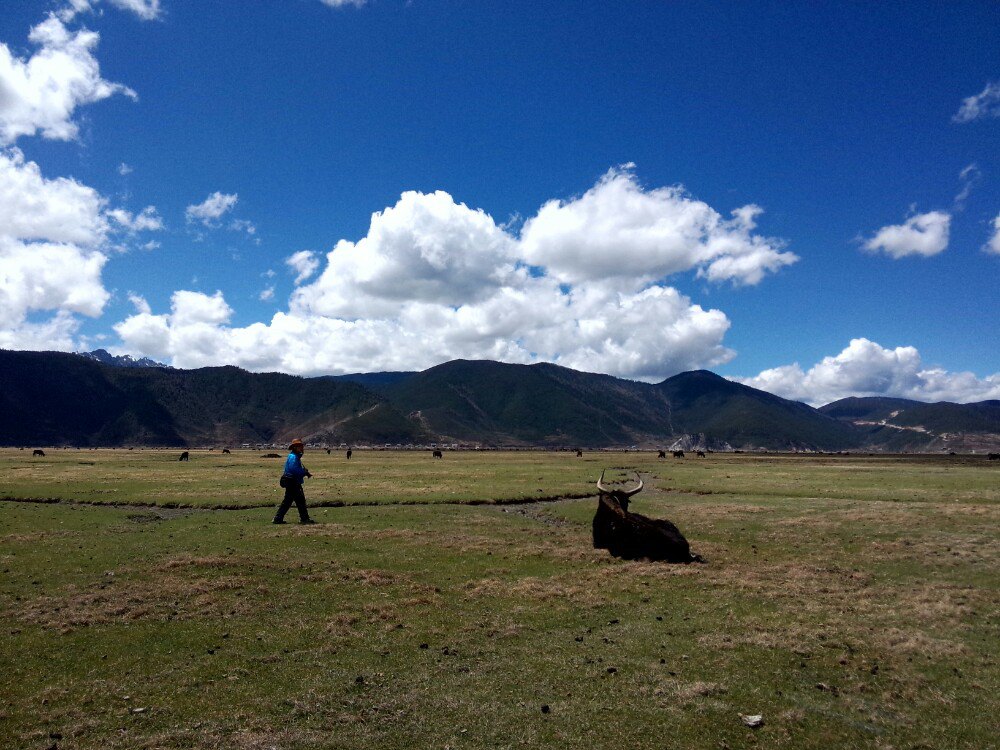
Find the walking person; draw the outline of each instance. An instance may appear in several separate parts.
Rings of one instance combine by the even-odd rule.
[[[312,476],[308,469],[303,466],[301,460],[305,446],[301,439],[297,439],[292,441],[289,447],[290,452],[286,460],[283,474],[279,483],[285,490],[284,498],[277,511],[272,523],[277,524],[285,524],[284,517],[294,502],[299,514],[300,524],[312,524],[317,522],[310,518],[307,510],[303,488],[304,478]]]

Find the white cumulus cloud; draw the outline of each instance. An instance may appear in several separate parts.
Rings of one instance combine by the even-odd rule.
[[[18,137],[40,133],[48,139],[69,140],[76,137],[79,128],[72,117],[79,106],[97,102],[120,93],[136,99],[135,92],[123,85],[102,79],[98,62],[93,53],[99,41],[99,34],[86,30],[70,31],[56,15],[50,14],[46,20],[31,29],[29,40],[38,48],[28,60],[17,57],[6,44],[0,43],[0,144],[12,144]]]
[[[189,205],[185,212],[186,220],[190,223],[198,222],[208,227],[218,227],[218,220],[225,214],[233,209],[238,201],[238,194],[226,194],[216,191],[208,196],[204,201],[198,204]]]
[[[525,261],[546,268],[557,279],[569,283],[617,277],[640,278],[648,282],[683,270],[698,269],[698,275],[715,282],[729,281],[751,285],[759,283],[766,273],[774,272],[799,260],[793,253],[783,251],[783,242],[753,233],[761,209],[751,204],[736,210],[728,220],[707,204],[690,197],[680,186],[645,190],[638,183],[629,165],[609,171],[597,184],[581,196],[568,201],[552,200],[541,207],[536,216],[526,221],[520,237]]]
[[[963,124],[979,119],[1000,117],[1000,82],[988,82],[981,93],[963,99],[959,110],[952,118],[953,122]]]
[[[914,215],[900,225],[891,225],[883,227],[863,245],[865,249],[872,252],[883,252],[896,259],[912,255],[917,255],[927,257],[935,255],[946,249],[949,239],[951,214],[941,211],[931,211],[926,213]]]
[[[674,189],[645,191],[628,172],[617,170],[606,176],[588,193],[573,201],[547,203],[519,235],[481,210],[468,207],[443,192],[402,194],[396,204],[372,215],[368,233],[357,241],[341,240],[324,256],[302,250],[285,261],[298,278],[288,308],[266,321],[242,327],[230,325],[231,310],[220,293],[212,297],[185,291],[176,293],[168,315],[135,314],[115,326],[125,350],[169,360],[179,368],[231,363],[253,370],[278,370],[306,375],[394,369],[420,369],[454,358],[486,358],[517,363],[548,362],[653,382],[685,369],[720,366],[735,355],[722,342],[731,322],[722,311],[702,307],[663,281],[668,273],[693,272],[714,281],[752,282],[795,259],[776,242],[754,234],[759,208],[745,206],[728,219]],[[641,207],[631,212],[617,243],[612,243],[613,229],[604,228],[605,237],[591,239],[592,252],[582,257],[585,273],[575,272],[567,249],[587,233],[551,213],[568,210],[593,229],[622,210],[623,195]],[[597,249],[610,248],[631,265],[629,275],[607,267]],[[211,309],[213,315],[190,316],[191,307]],[[260,297],[270,299],[270,286]]]
[[[73,337],[79,325],[78,315],[96,317],[102,313],[110,296],[102,281],[102,270],[108,259],[109,236],[114,230],[135,231],[157,227],[159,218],[152,206],[135,215],[123,209],[106,210],[107,201],[94,189],[68,178],[47,179],[35,162],[27,161],[19,148],[0,149],[0,347],[23,349],[74,349]]]
[[[825,357],[806,371],[797,363],[765,370],[755,377],[732,379],[786,398],[803,401],[817,406],[850,396],[888,396],[927,401],[945,400],[965,403],[1000,398],[1000,372],[981,379],[969,372],[949,372],[941,368],[925,366],[917,349],[907,346],[890,349],[864,338],[857,338],[837,355]]]

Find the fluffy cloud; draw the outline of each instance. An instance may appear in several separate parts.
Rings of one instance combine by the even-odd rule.
[[[71,348],[71,339],[77,324],[74,314],[96,316],[101,313],[109,297],[100,279],[107,257],[100,249],[106,242],[109,226],[103,211],[105,201],[96,191],[75,181],[64,178],[45,180],[36,163],[26,162],[20,150],[0,151],[0,346],[8,348]],[[41,322],[29,320],[29,316],[53,312],[52,319]]]
[[[891,225],[881,228],[864,246],[866,250],[873,252],[884,252],[896,259],[911,255],[932,256],[942,252],[948,245],[951,217],[949,213],[940,211],[932,211],[927,213],[912,216],[901,225]]]
[[[628,166],[610,171],[592,188],[578,198],[568,201],[553,200],[543,205],[536,216],[525,223],[521,237],[524,256],[529,263],[545,267],[562,282],[570,283],[614,277],[641,278],[647,282],[681,271],[698,268],[698,274],[714,282],[725,281],[752,285],[760,282],[764,275],[799,260],[794,254],[782,251],[782,242],[753,234],[761,209],[753,205],[743,206],[726,219],[707,204],[689,197],[680,186],[643,190]]]
[[[366,4],[367,0],[321,0],[322,3],[333,8],[339,8],[348,6],[361,7]]]
[[[969,402],[1000,398],[1000,372],[982,379],[969,372],[952,373],[940,368],[924,366],[918,351],[912,347],[885,348],[867,339],[859,338],[851,341],[848,347],[835,356],[828,356],[807,370],[803,370],[797,363],[767,370],[752,378],[733,378],[738,381],[783,397],[807,402],[817,406],[850,396],[891,396],[927,401],[944,401]]]
[[[320,262],[316,257],[315,252],[304,250],[295,253],[286,259],[285,263],[290,269],[296,273],[295,284],[297,285],[313,275],[319,268]]]
[[[746,207],[727,219],[675,189],[644,191],[628,171],[615,170],[575,201],[546,204],[518,236],[484,212],[454,201],[448,193],[404,193],[395,205],[373,214],[367,234],[355,242],[341,239],[325,257],[325,263],[312,251],[299,251],[285,261],[298,278],[287,309],[266,322],[237,328],[228,324],[232,312],[220,293],[210,297],[187,291],[175,293],[170,314],[152,315],[141,311],[115,326],[125,351],[140,352],[186,367],[231,363],[253,370],[278,370],[307,375],[356,371],[424,368],[452,358],[485,358],[521,363],[545,361],[642,380],[658,380],[681,370],[722,365],[735,355],[722,343],[730,323],[724,312],[702,308],[661,280],[668,272],[695,272],[712,281],[757,282],[764,273],[793,261],[777,242],[753,234],[759,209]],[[600,231],[601,218],[621,215],[623,197],[637,205],[613,250],[630,263],[631,273],[601,266],[614,226],[579,252],[584,274],[575,272],[568,248],[591,231]],[[587,230],[561,216],[581,216]],[[213,311],[192,317],[188,310]]]
[[[952,121],[956,123],[966,123],[983,118],[993,118],[1000,117],[1000,82],[988,82],[983,91],[977,95],[971,96],[964,99],[958,112],[953,116]]]
[[[121,84],[109,82],[101,77],[98,61],[93,54],[100,38],[97,33],[84,30],[73,32],[67,29],[59,17],[52,15],[30,30],[29,40],[39,49],[27,60],[15,56],[7,45],[0,43],[0,144],[11,144],[19,137],[40,132],[46,138],[69,141],[77,135],[78,127],[72,118],[78,106],[100,101],[120,92],[135,99],[136,93]]]
[[[225,214],[233,209],[238,201],[238,194],[226,194],[216,191],[210,195],[200,204],[189,205],[185,212],[186,220],[190,223],[198,222],[208,227],[218,227],[218,220]]]
[[[1000,214],[993,220],[994,234],[985,246],[984,250],[989,253],[1000,255]]]
[[[91,246],[99,244],[108,233],[108,224],[103,214],[104,200],[97,191],[68,178],[45,179],[36,163],[26,161],[22,152],[15,148],[0,152],[0,235],[26,240],[42,240]]]

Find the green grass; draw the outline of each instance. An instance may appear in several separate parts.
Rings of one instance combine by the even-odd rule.
[[[352,459],[307,453],[305,462],[317,476],[306,496],[381,505],[316,508],[317,526],[270,526],[270,509],[211,510],[4,502],[0,512],[0,748],[121,748],[585,747],[984,748],[995,744],[1000,542],[1000,468],[980,460],[724,456],[661,461],[644,454],[448,454],[439,462],[423,454],[365,453]],[[279,464],[252,453],[192,453],[191,464],[178,466],[175,453],[55,451],[42,460],[11,451],[0,453],[0,494],[163,505],[276,503],[278,489],[254,490],[253,482],[272,483]],[[682,566],[618,561],[590,547],[591,498],[524,505],[453,505],[441,501],[484,501],[587,491],[603,465],[643,470],[648,489],[635,498],[634,510],[676,522],[708,565]],[[754,731],[742,725],[739,714],[763,714],[766,726]],[[343,488],[343,495],[322,495],[324,481]]]

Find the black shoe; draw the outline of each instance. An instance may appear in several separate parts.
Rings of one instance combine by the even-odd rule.
[[[300,524],[315,524],[318,522],[311,518],[307,518],[307,519],[302,520],[301,519]]]
[[[286,524],[287,522],[283,520],[277,519],[272,520],[272,524]]]

